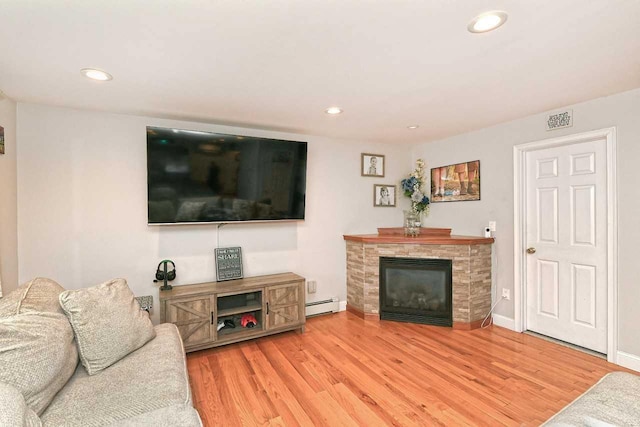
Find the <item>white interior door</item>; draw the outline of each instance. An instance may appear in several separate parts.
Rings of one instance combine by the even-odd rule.
[[[607,180],[606,138],[526,152],[526,243],[527,250],[526,273],[526,329],[603,353],[607,352]]]

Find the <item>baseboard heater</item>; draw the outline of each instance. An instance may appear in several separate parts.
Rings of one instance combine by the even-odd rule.
[[[339,301],[337,297],[333,297],[333,298],[325,300],[312,302],[305,304],[306,317],[329,313],[334,313],[339,311]]]

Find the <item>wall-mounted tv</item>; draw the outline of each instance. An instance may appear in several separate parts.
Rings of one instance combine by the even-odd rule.
[[[147,127],[148,224],[205,223],[219,223],[251,221],[303,220],[305,211],[307,143],[303,142],[155,127]]]

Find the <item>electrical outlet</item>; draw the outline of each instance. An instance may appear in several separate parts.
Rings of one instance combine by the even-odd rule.
[[[510,290],[506,288],[503,288],[502,291],[502,298],[507,299],[505,300],[510,300]]]
[[[495,232],[496,230],[496,221],[489,221],[489,227],[492,232]]]
[[[313,280],[311,280],[307,282],[307,292],[311,294],[314,293],[316,293],[317,289],[317,282]]]

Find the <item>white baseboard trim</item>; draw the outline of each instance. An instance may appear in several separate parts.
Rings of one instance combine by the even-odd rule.
[[[493,323],[497,326],[503,327],[510,330],[515,331],[515,320],[501,315],[495,314],[492,315],[493,319]]]
[[[346,311],[347,302],[345,301],[339,301],[339,312],[344,311]]]
[[[618,350],[617,355],[617,364],[624,367],[640,372],[640,356],[635,355],[619,351]]]

